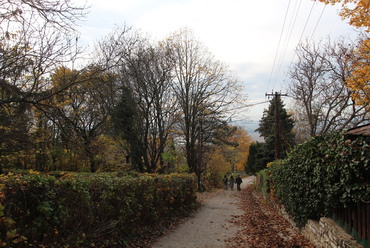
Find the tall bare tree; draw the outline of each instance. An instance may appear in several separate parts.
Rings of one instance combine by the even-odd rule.
[[[9,0],[7,1],[1,1],[0,6],[0,20],[2,36],[11,36],[14,30],[38,29],[42,26],[54,27],[68,31],[75,30],[76,22],[84,18],[86,14],[87,5],[77,6],[68,0],[55,1],[51,0],[39,0],[35,1],[15,0]]]
[[[356,106],[350,91],[346,86],[346,80],[350,73],[351,54],[353,50],[353,46],[349,44],[343,38],[335,42],[328,41],[324,44],[311,41],[307,41],[298,45],[296,52],[299,61],[295,62],[288,73],[291,79],[289,86],[290,95],[297,101],[297,105],[302,106],[301,110],[295,109],[302,112],[294,116],[305,116],[298,121],[306,123],[309,127],[309,136],[335,131],[339,131],[366,122],[366,116],[369,112],[362,106]]]
[[[214,125],[218,123],[221,125],[225,124],[216,120],[227,119],[230,113],[228,111],[232,104],[236,104],[240,98],[240,91],[237,90],[240,85],[238,81],[232,74],[225,65],[215,59],[213,55],[198,41],[195,38],[193,33],[187,29],[183,29],[170,36],[160,44],[165,51],[170,59],[169,63],[173,63],[173,76],[172,89],[181,112],[181,119],[178,124],[181,135],[185,148],[187,161],[190,171],[200,173],[196,166],[199,164],[197,146],[197,142],[202,143],[202,139],[207,138],[203,135],[198,135],[210,129],[213,124],[212,130],[217,130],[220,126]]]
[[[172,131],[174,123],[178,120],[177,116],[179,111],[171,87],[171,75],[172,65],[166,62],[166,54],[157,47],[153,47],[147,40],[143,39],[142,42],[137,44],[137,48],[126,58],[125,62],[121,65],[119,74],[121,83],[127,89],[131,91],[132,97],[138,109],[135,115],[140,115],[141,134],[129,139],[136,144],[141,144],[142,155],[141,159],[144,163],[141,169],[150,172],[154,172],[159,170],[163,170],[164,163],[162,158],[165,148],[168,144],[167,140]],[[132,132],[125,135],[133,136]],[[126,132],[130,132],[127,128]]]
[[[79,7],[73,6],[68,0],[56,1],[44,0],[32,1],[11,0],[0,2],[0,35],[1,39],[0,60],[0,105],[7,104],[13,102],[20,102],[36,104],[48,97],[51,97],[50,82],[45,79],[51,74],[54,69],[73,61],[79,52],[79,48],[76,45],[77,33],[75,29],[75,22],[85,17],[86,11],[86,6]]]

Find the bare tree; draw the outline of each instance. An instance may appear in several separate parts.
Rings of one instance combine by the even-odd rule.
[[[91,172],[95,172],[99,168],[95,157],[99,151],[94,146],[95,140],[102,134],[107,133],[111,125],[109,118],[116,103],[120,92],[118,81],[118,66],[123,61],[127,59],[137,42],[137,38],[134,32],[131,32],[131,28],[126,26],[122,29],[116,30],[96,44],[92,59],[85,67],[78,69],[71,68],[64,66],[55,67],[56,65],[62,65],[65,63],[54,63],[54,69],[51,73],[46,82],[46,89],[39,94],[42,97],[32,102],[53,124],[58,129],[55,133],[58,135],[57,139],[62,139],[69,147],[73,147],[85,154],[90,166]]]
[[[39,0],[35,1],[19,0],[10,0],[6,1],[1,1],[0,6],[0,31],[3,38],[12,36],[14,31],[36,30],[43,26],[49,26],[49,28],[55,28],[69,32],[75,30],[75,26],[77,21],[81,20],[85,17],[87,8],[86,4],[82,6],[75,6],[68,0],[55,1],[51,0]]]
[[[201,159],[198,155],[197,140],[201,145],[206,136],[198,133],[203,134],[212,127],[212,130],[217,130],[220,126],[215,126],[218,120],[222,119],[226,120],[229,116],[228,108],[233,104],[237,103],[240,98],[240,91],[237,90],[239,83],[233,76],[226,66],[214,58],[200,42],[195,39],[193,33],[189,30],[183,29],[169,37],[161,43],[161,47],[165,50],[173,66],[173,75],[172,90],[174,93],[179,107],[181,111],[181,118],[178,124],[185,144],[187,163],[191,172],[197,172],[198,177],[200,173],[198,165],[199,163],[198,158]]]
[[[76,7],[70,4],[69,0],[58,1],[42,0],[34,1],[11,0],[0,2],[0,35],[1,39],[0,58],[0,105],[18,102],[37,104],[56,93],[66,89],[67,87],[52,91],[50,83],[47,79],[54,69],[72,62],[80,51],[76,44],[78,38],[75,28],[76,21],[84,17],[86,13],[86,7]]]
[[[144,161],[144,165],[142,169],[149,172],[153,172],[157,170],[163,170],[164,164],[162,156],[168,143],[167,140],[172,131],[173,125],[177,120],[178,110],[171,86],[171,75],[172,65],[166,62],[166,55],[158,47],[154,47],[145,39],[143,39],[121,65],[119,74],[121,83],[130,90],[135,104],[138,108],[137,115],[140,115],[142,133],[131,139],[138,139],[135,144],[141,144],[142,155],[142,161]]]
[[[294,133],[295,137],[295,144],[300,144],[306,141],[312,137],[310,133],[310,127],[304,110],[305,108],[302,102],[296,101],[295,101],[293,106],[290,107],[289,114],[291,115],[294,122],[294,127],[292,131]]]
[[[295,110],[303,112],[295,115],[297,116],[305,116],[299,120],[306,123],[309,127],[309,136],[335,131],[339,131],[365,122],[368,111],[364,107],[356,105],[351,96],[351,92],[346,86],[346,79],[350,74],[350,60],[353,47],[350,43],[349,46],[343,38],[333,43],[329,40],[324,44],[311,42],[307,41],[298,45],[296,52],[299,61],[295,62],[288,73],[292,81],[289,84],[290,95],[297,101],[297,105],[302,106],[301,110],[297,109]]]

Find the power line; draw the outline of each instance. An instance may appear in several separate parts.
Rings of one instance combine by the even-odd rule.
[[[308,23],[312,13],[313,7],[314,9],[315,2],[314,0],[312,5],[308,16],[304,27],[302,31],[301,35],[299,39],[298,44],[300,44],[304,33],[306,29]],[[290,64],[294,63],[293,62],[295,57],[295,53],[294,51]],[[284,85],[285,82],[286,76],[283,82]],[[318,23],[318,21],[316,25],[317,27]],[[280,87],[283,88],[283,85]],[[321,19],[321,16],[320,17]],[[316,30],[316,27],[315,28]]]
[[[249,104],[245,104],[247,105],[240,106],[233,108],[227,110],[227,111],[231,111],[238,110],[251,107],[262,104],[269,102],[270,101],[262,101],[264,102],[260,102]]]
[[[311,16],[313,8],[314,8],[315,2],[314,0],[311,8],[310,11],[310,12],[307,19],[303,30],[300,37],[298,44],[300,43],[306,28],[309,20]]]
[[[261,104],[267,103],[270,101],[262,101],[264,102],[253,103],[255,104],[250,104],[249,107],[255,106]]]
[[[282,29],[281,31],[279,40],[277,49],[275,55],[273,66],[270,74],[270,77],[267,89],[267,92],[270,85],[271,81],[271,80],[275,65],[276,61],[276,60],[280,46],[282,35],[283,37],[283,32],[284,30],[287,17],[289,9],[290,3],[291,1],[289,0],[285,16]]]
[[[289,34],[288,39],[287,37],[286,42],[284,46],[284,51],[281,57],[279,64],[279,69],[278,69],[275,77],[274,84],[272,89],[274,89],[277,81],[278,76],[280,72],[287,49],[291,36],[293,32],[294,27],[296,23],[296,21],[300,8],[302,1],[303,0],[300,0],[298,7],[296,9],[297,3],[296,1],[292,15],[292,19],[288,29],[287,36],[289,32]],[[293,17],[293,15],[294,16],[294,20]],[[290,33],[289,31],[290,29]],[[295,14],[295,17],[294,15]]]
[[[320,21],[323,14],[325,10],[326,6],[326,4],[325,4],[319,18],[313,31],[311,36],[310,40],[312,40],[312,38]]]

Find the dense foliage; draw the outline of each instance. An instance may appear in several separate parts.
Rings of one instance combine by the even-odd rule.
[[[31,171],[28,175],[15,174],[1,175],[0,180],[0,225],[1,241],[0,246],[27,247],[31,245],[46,247],[74,247],[94,244],[103,247],[110,247],[116,245],[120,247],[127,245],[128,240],[139,236],[154,225],[158,226],[168,219],[180,216],[188,213],[195,207],[196,199],[195,193],[196,187],[196,179],[194,175],[180,174],[174,174],[161,176],[146,174],[142,175],[136,174],[130,176],[122,173],[72,174],[63,173],[41,174]]]
[[[266,148],[262,150],[264,153],[263,157],[269,162],[273,161],[277,158],[286,158],[286,152],[290,150],[293,145],[294,141],[294,135],[292,131],[294,124],[293,120],[286,110],[282,100],[279,93],[275,92],[274,98],[270,100],[270,104],[268,110],[265,110],[263,116],[260,121],[258,130],[256,129],[264,139]]]
[[[369,16],[370,8],[370,0],[319,0],[320,2],[333,5],[339,3],[343,6],[339,14],[343,19],[347,19],[352,26],[356,28],[361,28],[366,32],[365,38],[360,38],[360,39],[356,47],[352,52],[351,56],[348,56],[348,60],[352,60],[352,65],[347,70],[351,75],[346,78],[346,85],[351,92],[352,96],[356,103],[356,104],[364,106],[369,110],[370,102],[370,91],[369,82],[370,78],[369,69],[369,51],[370,39],[368,35],[370,31],[370,20]]]
[[[249,150],[248,159],[245,165],[246,174],[247,173],[255,174],[257,173],[261,170],[265,168],[270,159],[270,157],[264,156],[270,151],[267,151],[267,147],[265,143],[255,142],[254,142],[250,145]]]
[[[360,201],[370,201],[370,139],[367,137],[350,138],[340,133],[317,136],[306,142],[296,147],[285,160],[276,160],[269,168],[271,180],[270,190],[279,200],[283,204],[299,226],[303,226],[309,218],[314,219],[327,215],[334,209],[340,207],[348,207]]]

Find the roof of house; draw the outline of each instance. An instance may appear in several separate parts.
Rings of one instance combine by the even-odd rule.
[[[354,135],[361,136],[359,135],[366,136],[370,136],[370,124],[365,124],[367,125],[364,125],[349,129],[345,134],[350,135]]]

